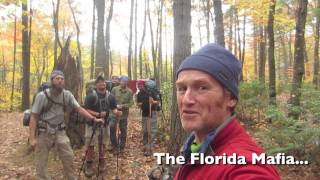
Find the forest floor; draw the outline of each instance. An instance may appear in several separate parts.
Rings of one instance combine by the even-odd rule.
[[[33,153],[28,152],[27,140],[29,128],[22,126],[22,113],[15,112],[11,113],[0,112],[0,119],[0,179],[17,179],[30,180],[35,179],[35,170],[33,162]],[[150,169],[156,165],[156,160],[154,156],[147,157],[143,155],[141,137],[141,125],[139,120],[138,111],[134,110],[130,114],[128,126],[128,135],[126,148],[124,154],[119,156],[119,179],[147,179],[146,175]],[[53,153],[51,152],[49,157],[48,170],[52,179],[64,179],[62,173],[62,165],[60,161],[55,159]],[[107,166],[105,179],[115,179],[116,175],[116,155],[107,151],[106,156],[106,162]],[[75,150],[75,164],[77,176],[81,166],[85,148],[79,150]],[[154,152],[165,152],[164,144],[156,144],[155,147]],[[83,173],[81,173],[81,179],[89,179],[84,177]],[[94,176],[92,179],[96,179]],[[98,156],[96,152],[96,157]]]
[[[33,153],[27,153],[27,147],[28,128],[22,126],[22,113],[18,112],[8,113],[0,112],[0,179],[21,179],[30,180],[35,179],[35,171],[33,163]],[[145,157],[142,152],[141,133],[141,126],[137,109],[130,113],[128,127],[127,147],[123,155],[119,156],[119,175],[120,179],[147,179],[146,175],[149,170],[156,165],[155,157]],[[279,171],[283,179],[312,179],[319,179],[319,176],[316,176],[320,169],[312,165],[312,162],[310,165],[302,166],[280,166]],[[62,165],[59,160],[55,160],[53,155],[51,152],[48,167],[49,173],[53,179],[63,179],[62,172]],[[107,152],[107,173],[105,177],[107,179],[114,179],[116,175],[116,156],[111,153]],[[84,149],[75,150],[75,161],[76,173],[78,174],[82,161]],[[165,152],[165,144],[157,144],[153,152]],[[81,179],[87,179],[82,172]]]

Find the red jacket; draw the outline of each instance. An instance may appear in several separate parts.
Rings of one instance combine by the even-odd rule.
[[[233,165],[218,163],[220,164],[190,164],[190,162],[180,167],[177,172],[174,179],[177,180],[186,180],[190,179],[195,180],[199,179],[222,180],[276,180],[281,179],[274,165],[269,165],[257,164],[253,165],[251,162],[252,157],[252,153],[260,154],[264,152],[261,149],[251,138],[246,132],[244,128],[240,125],[236,118],[234,119],[221,130],[210,144],[213,151],[210,155],[220,156],[224,153],[228,155],[235,153],[239,156],[245,156],[246,164],[244,165]]]

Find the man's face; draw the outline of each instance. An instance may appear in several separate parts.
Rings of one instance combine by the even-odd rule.
[[[121,80],[120,82],[120,86],[121,88],[125,88],[127,84],[127,81],[125,81]]]
[[[144,90],[144,85],[142,84],[138,84],[138,89],[140,90]]]
[[[96,84],[97,91],[98,90],[102,91],[106,90],[106,84],[104,80],[99,80]]]
[[[195,133],[205,134],[217,127],[222,123],[225,118],[231,115],[230,107],[234,105],[230,93],[227,92],[218,81],[213,78],[208,74],[200,71],[194,70],[184,70],[179,73],[178,78],[176,82],[177,94],[177,101],[179,109],[180,115],[181,120],[183,128],[188,131],[195,131]]]
[[[63,89],[65,84],[64,81],[64,77],[60,75],[55,76],[52,80],[52,87],[57,89],[61,90]]]

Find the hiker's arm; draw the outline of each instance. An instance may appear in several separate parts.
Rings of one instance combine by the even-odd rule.
[[[122,112],[118,110],[116,109],[118,108],[116,108],[112,110],[112,113],[118,117],[120,117],[122,114]]]
[[[89,119],[89,121],[95,120],[94,121],[99,123],[100,122],[104,122],[104,120],[99,118],[99,119],[96,118],[88,112],[83,108],[81,106],[75,109],[79,112],[80,116],[81,115],[88,119]]]
[[[89,109],[86,109],[87,113],[88,112],[92,115],[96,117],[100,117],[100,113]]]
[[[159,103],[159,101],[154,100],[154,98],[150,96],[149,99],[149,104],[155,105]]]
[[[36,142],[36,133],[37,121],[39,117],[39,115],[34,113],[31,113],[31,115],[29,125],[30,133],[29,131],[29,136],[30,144],[31,146],[35,146]]]
[[[117,116],[118,117],[120,117],[122,114],[122,112],[117,109],[117,104],[115,99],[113,95],[110,95],[109,98],[109,102],[110,108],[113,114]]]
[[[129,102],[124,104],[121,104],[121,108],[124,109],[129,109],[133,104],[133,96],[132,92],[130,92],[129,97]]]

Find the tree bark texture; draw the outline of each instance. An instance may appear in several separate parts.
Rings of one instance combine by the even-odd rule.
[[[276,103],[276,77],[275,62],[274,47],[275,49],[274,30],[274,18],[276,1],[274,0],[270,0],[269,8],[268,27],[268,37],[269,41],[268,54],[269,76],[269,103],[273,105]]]
[[[215,26],[214,30],[215,42],[224,47],[225,47],[224,32],[223,16],[222,9],[222,4],[221,0],[213,0],[214,11],[215,17]]]
[[[104,29],[104,25],[105,5],[105,0],[96,0],[97,15],[98,17],[97,32],[96,51],[95,71],[95,77],[96,77],[100,74],[104,74],[104,75],[106,78],[108,74],[106,74],[106,65],[107,67],[106,60],[106,53],[105,44]]]
[[[112,74],[110,72],[109,66],[111,58],[110,56],[111,52],[110,47],[110,25],[113,15],[114,0],[111,0],[110,5],[109,12],[106,23],[105,38],[106,55],[106,72],[105,76],[108,80]]]
[[[307,10],[308,1],[302,0],[298,0],[298,5],[296,13],[297,14],[296,19],[296,30],[294,48],[294,59],[293,76],[292,85],[291,96],[289,104],[290,104],[294,107],[299,107],[300,105],[301,89],[302,80],[304,73],[304,68],[305,40],[304,36],[305,32],[305,26],[306,22]],[[293,117],[294,119],[298,119],[300,114],[300,110],[297,110],[297,108],[291,108],[289,114],[289,116]]]
[[[131,5],[130,16],[129,35],[129,39],[128,56],[128,76],[130,80],[132,77],[132,71],[131,73],[132,67],[132,42],[133,32],[132,34],[133,28],[133,21],[134,5],[134,0],[131,0]]]
[[[181,147],[186,137],[186,133],[183,129],[181,123],[177,104],[176,95],[176,91],[175,82],[176,80],[175,73],[181,63],[185,58],[191,54],[191,0],[174,0],[173,6],[174,24],[174,45],[173,62],[174,60],[173,68],[174,68],[172,76],[173,76],[173,91],[171,120],[172,118],[171,124],[171,128],[170,133],[171,131],[170,141],[168,145],[168,152],[174,155],[178,155]]]
[[[315,39],[314,44],[314,57],[313,74],[313,84],[318,88],[320,83],[319,82],[320,77],[319,76],[319,36],[320,18],[319,14],[317,14],[316,19],[316,24],[314,36]],[[320,0],[317,0],[317,9],[320,9]]]
[[[30,58],[29,33],[29,29],[28,12],[27,1],[23,2],[22,5],[22,48],[23,74],[22,94],[22,110],[25,110],[29,108],[30,102]]]

